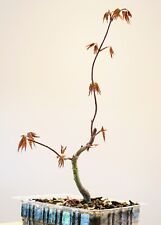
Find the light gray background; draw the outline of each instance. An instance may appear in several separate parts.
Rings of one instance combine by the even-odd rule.
[[[107,128],[107,140],[105,145],[100,136],[97,140],[99,147],[83,154],[80,160],[80,173],[82,180],[93,196],[106,196],[113,199],[129,199],[143,203],[141,216],[140,225],[160,225],[161,217],[160,210],[161,184],[161,168],[160,164],[161,158],[161,141],[160,137],[161,129],[161,69],[160,65],[161,49],[161,22],[160,18],[161,4],[159,0],[153,1],[143,0],[139,1],[87,0],[0,0],[0,104],[1,108],[0,121],[0,202],[0,222],[11,221],[18,221],[20,217],[20,202],[12,199],[13,196],[38,194],[65,193],[78,194],[77,190],[72,177],[71,164],[67,162],[64,169],[58,169],[55,155],[40,147],[21,153],[17,153],[17,146],[21,134],[31,131],[38,133],[41,137],[41,141],[59,150],[61,145],[67,145],[69,156],[88,140],[91,115],[93,114],[93,101],[88,95],[88,86],[90,82],[90,70],[93,57],[92,51],[87,52],[85,46],[92,42],[101,42],[107,24],[102,24],[102,16],[109,9],[127,7],[134,15],[130,26],[121,21],[114,22],[111,28],[107,45],[112,45],[116,56],[111,60],[107,52],[102,52],[96,66],[95,77],[101,88],[102,94],[99,98],[99,109],[96,123],[98,127],[103,126]]]

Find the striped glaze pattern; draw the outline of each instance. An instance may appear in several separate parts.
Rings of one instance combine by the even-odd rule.
[[[59,225],[136,225],[138,224],[139,214],[140,209],[139,205],[121,208],[102,210],[86,210],[74,208],[65,207],[41,203],[34,202],[30,201],[32,202],[23,202],[21,208],[21,214],[23,221],[23,225]]]

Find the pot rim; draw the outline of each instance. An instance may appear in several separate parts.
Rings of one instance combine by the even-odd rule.
[[[80,197],[74,195],[58,194],[50,195],[40,195],[24,196],[20,196],[14,197],[17,199],[21,201],[23,205],[23,203],[27,203],[40,206],[44,206],[52,208],[62,209],[71,210],[79,210],[77,211],[81,212],[101,213],[107,212],[120,211],[126,211],[132,209],[139,209],[141,205],[142,204],[138,204],[138,203],[134,205],[124,206],[114,208],[104,209],[85,209],[73,207],[65,206],[58,205],[49,203],[41,202],[39,202],[35,200],[32,199],[35,198],[49,198],[54,197],[58,198],[58,197],[62,198],[65,197],[81,199]],[[116,200],[119,202],[126,202],[128,201],[124,201]],[[112,201],[114,201],[113,199]]]

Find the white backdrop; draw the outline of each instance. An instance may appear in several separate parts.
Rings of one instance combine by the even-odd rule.
[[[91,97],[88,97],[88,88],[90,81],[90,71],[93,58],[92,50],[87,52],[85,46],[92,42],[100,42],[107,26],[102,23],[102,16],[109,9],[127,7],[133,14],[131,25],[121,22],[113,22],[107,44],[113,46],[115,53],[114,59],[110,59],[107,53],[102,53],[96,65],[95,76],[102,90],[102,94],[99,98],[99,109],[96,123],[98,127],[104,126],[107,130],[107,140],[105,145],[100,136],[97,140],[99,147],[83,154],[80,160],[80,175],[84,184],[93,196],[106,196],[113,199],[129,199],[147,204],[142,207],[140,225],[160,225],[161,216],[160,211],[161,183],[160,177],[161,173],[160,158],[161,140],[160,136],[161,130],[161,69],[160,65],[161,49],[161,25],[160,14],[161,4],[159,0],[154,1],[102,0],[66,0],[0,0],[0,102],[1,106],[0,125],[0,149],[1,153],[0,162],[0,222],[20,220],[20,201],[12,200],[12,196],[39,194],[64,193],[79,194],[73,181],[70,163],[66,163],[64,169],[58,169],[55,155],[41,147],[21,153],[17,153],[17,146],[21,134],[32,130],[41,136],[41,141],[59,150],[61,145],[67,145],[69,156],[88,140],[89,134],[90,120],[93,113],[93,103]]]

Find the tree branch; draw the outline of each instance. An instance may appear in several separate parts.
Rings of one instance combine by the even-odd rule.
[[[100,46],[97,53],[96,54],[94,60],[92,64],[91,73],[91,81],[93,85],[94,83],[94,69],[95,63],[100,52],[101,51],[103,50],[102,47],[107,37],[109,30],[111,24],[113,20],[111,19],[109,23],[105,34],[101,44],[100,45]],[[94,104],[95,106],[94,115],[91,121],[91,137],[92,135],[94,122],[97,114],[97,107],[98,109],[97,105],[97,101],[96,92],[94,89]]]
[[[46,145],[34,140],[29,139],[27,140],[42,146],[48,149],[53,152],[59,157],[61,156],[59,153],[50,147]]]

